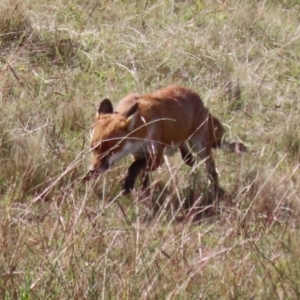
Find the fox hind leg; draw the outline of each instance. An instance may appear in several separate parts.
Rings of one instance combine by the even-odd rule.
[[[198,138],[196,141],[196,137],[191,140],[192,149],[196,152],[200,159],[204,161],[206,166],[206,170],[208,175],[208,179],[212,182],[214,192],[218,193],[221,189],[220,190],[219,182],[218,173],[217,173],[215,164],[212,151],[212,148],[209,146],[204,147],[202,143],[201,143]]]
[[[179,147],[181,155],[181,156],[183,160],[188,166],[192,167],[194,165],[195,161],[195,159],[192,154],[190,150],[187,145],[187,144],[183,143],[185,144],[183,144]]]

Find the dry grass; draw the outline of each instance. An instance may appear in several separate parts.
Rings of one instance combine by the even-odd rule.
[[[299,121],[300,28],[299,23],[300,6],[297,0],[270,1],[168,1],[164,0],[138,1],[22,1],[7,0],[0,3],[0,287],[1,299],[286,299],[298,299],[300,290],[299,239],[300,150]],[[244,140],[251,151],[244,156],[215,152],[222,185],[227,190],[227,199],[221,204],[219,215],[208,216],[201,210],[210,190],[201,167],[193,173],[176,157],[152,175],[151,202],[140,201],[139,193],[126,197],[120,196],[120,183],[129,163],[128,158],[96,182],[83,185],[77,180],[85,174],[89,160],[88,138],[95,108],[103,97],[109,96],[115,102],[129,92],[146,92],[172,83],[184,85],[198,91],[211,111],[223,121],[231,138]],[[194,207],[188,215],[185,209],[185,200],[193,203]]]

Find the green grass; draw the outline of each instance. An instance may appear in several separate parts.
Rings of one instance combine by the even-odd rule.
[[[300,154],[299,115],[300,34],[299,29],[300,2],[291,0],[281,1],[200,1],[151,0],[135,1],[7,1],[0,4],[0,293],[2,299],[285,299],[298,299],[300,294],[299,235]],[[90,160],[89,131],[97,107],[102,98],[109,97],[115,103],[129,92],[149,92],[170,84],[179,84],[198,91],[209,110],[224,123],[231,139],[244,141],[249,149],[248,154],[238,155],[216,151],[215,155],[222,187],[227,191],[227,200],[221,203],[220,214],[208,217],[205,213],[193,219],[192,214],[199,211],[210,191],[201,165],[193,174],[176,156],[151,176],[151,200],[142,202],[138,192],[127,197],[120,196],[120,186],[131,158],[123,160],[98,181],[84,184],[79,181],[86,172]],[[196,204],[188,218],[185,209],[185,200]]]

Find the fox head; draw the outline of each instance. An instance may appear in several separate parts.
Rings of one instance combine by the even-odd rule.
[[[109,169],[113,164],[116,161],[129,154],[126,148],[129,148],[130,138],[128,140],[128,137],[134,126],[138,112],[138,103],[133,103],[125,113],[113,112],[113,107],[111,101],[108,99],[104,99],[100,104],[92,130],[90,143],[92,154],[92,162],[89,175],[97,176]]]

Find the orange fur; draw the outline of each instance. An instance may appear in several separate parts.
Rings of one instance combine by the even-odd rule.
[[[145,95],[130,94],[121,100],[114,113],[110,100],[106,99],[101,102],[91,136],[91,145],[93,154],[92,167],[89,175],[99,175],[109,168],[116,161],[128,155],[134,156],[134,161],[128,170],[123,187],[124,194],[132,190],[136,177],[140,174],[144,174],[143,188],[147,188],[148,180],[147,172],[156,170],[163,162],[163,156],[176,150],[180,150],[183,160],[191,167],[194,163],[194,158],[190,151],[196,152],[200,158],[205,161],[209,178],[212,182],[215,190],[219,190],[218,176],[212,154],[212,148],[221,147],[223,143],[225,131],[219,120],[212,116],[205,107],[198,94],[189,89],[177,86],[170,86]],[[227,148],[232,151],[245,150],[242,146],[237,146],[240,144],[226,142]]]

